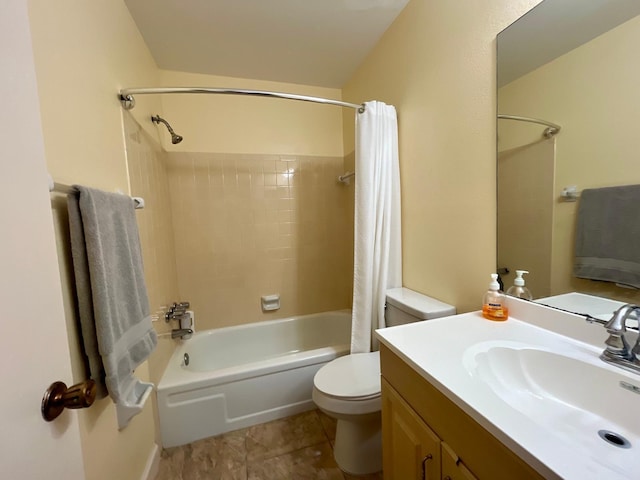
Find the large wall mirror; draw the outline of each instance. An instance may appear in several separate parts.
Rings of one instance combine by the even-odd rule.
[[[505,287],[512,285],[515,269],[528,270],[527,284],[536,299],[571,292],[580,292],[627,302],[640,302],[640,291],[617,286],[613,283],[577,279],[573,274],[576,215],[582,189],[640,183],[640,0],[545,0],[498,35],[498,114],[527,117],[557,124],[562,128],[556,135],[543,135],[546,128],[541,124],[505,119],[498,120],[498,268],[508,268],[510,273],[502,275]],[[576,193],[563,196],[563,190]],[[640,232],[639,226],[629,230]]]

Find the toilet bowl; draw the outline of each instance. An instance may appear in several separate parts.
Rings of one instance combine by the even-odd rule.
[[[321,368],[315,375],[312,398],[320,410],[337,420],[334,456],[339,468],[348,474],[361,475],[374,473],[382,470],[381,402],[380,361],[379,352],[349,354],[336,359]],[[442,317],[455,314],[455,307],[405,288],[398,288],[387,291],[387,304],[385,319],[387,326],[394,326],[412,322]]]
[[[381,440],[381,397],[379,352],[346,355],[335,360],[318,370],[314,379],[313,400],[322,411],[337,420],[334,456],[341,470],[351,474],[359,475],[376,472],[382,469]]]

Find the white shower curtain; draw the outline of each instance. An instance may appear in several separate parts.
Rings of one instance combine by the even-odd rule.
[[[374,337],[374,329],[385,327],[384,312],[386,290],[402,286],[401,224],[397,121],[395,108],[381,102],[373,101],[365,104],[365,112],[356,116],[355,234],[354,243],[354,285],[352,323],[351,353],[362,353],[377,349],[377,342]]]

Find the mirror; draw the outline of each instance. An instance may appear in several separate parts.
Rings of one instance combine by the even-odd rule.
[[[640,59],[637,48],[640,43],[640,2],[636,0],[545,0],[498,35],[498,114],[514,115],[541,119],[562,126],[560,132],[550,138],[543,137],[544,125],[504,119],[498,120],[498,268],[509,268],[510,273],[501,275],[505,289],[512,285],[516,269],[529,270],[525,280],[535,299],[572,292],[579,292],[626,302],[640,302],[640,290],[622,288],[612,283],[578,279],[572,275],[577,211],[580,190],[610,186],[640,184],[640,157],[637,144],[640,138]],[[570,193],[563,197],[563,189],[573,188],[576,194],[573,199]]]

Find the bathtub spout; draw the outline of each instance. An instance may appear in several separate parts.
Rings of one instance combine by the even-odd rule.
[[[186,339],[190,338],[193,333],[193,330],[189,328],[185,329],[173,329],[171,332],[171,338],[174,339],[178,338],[182,339]]]

